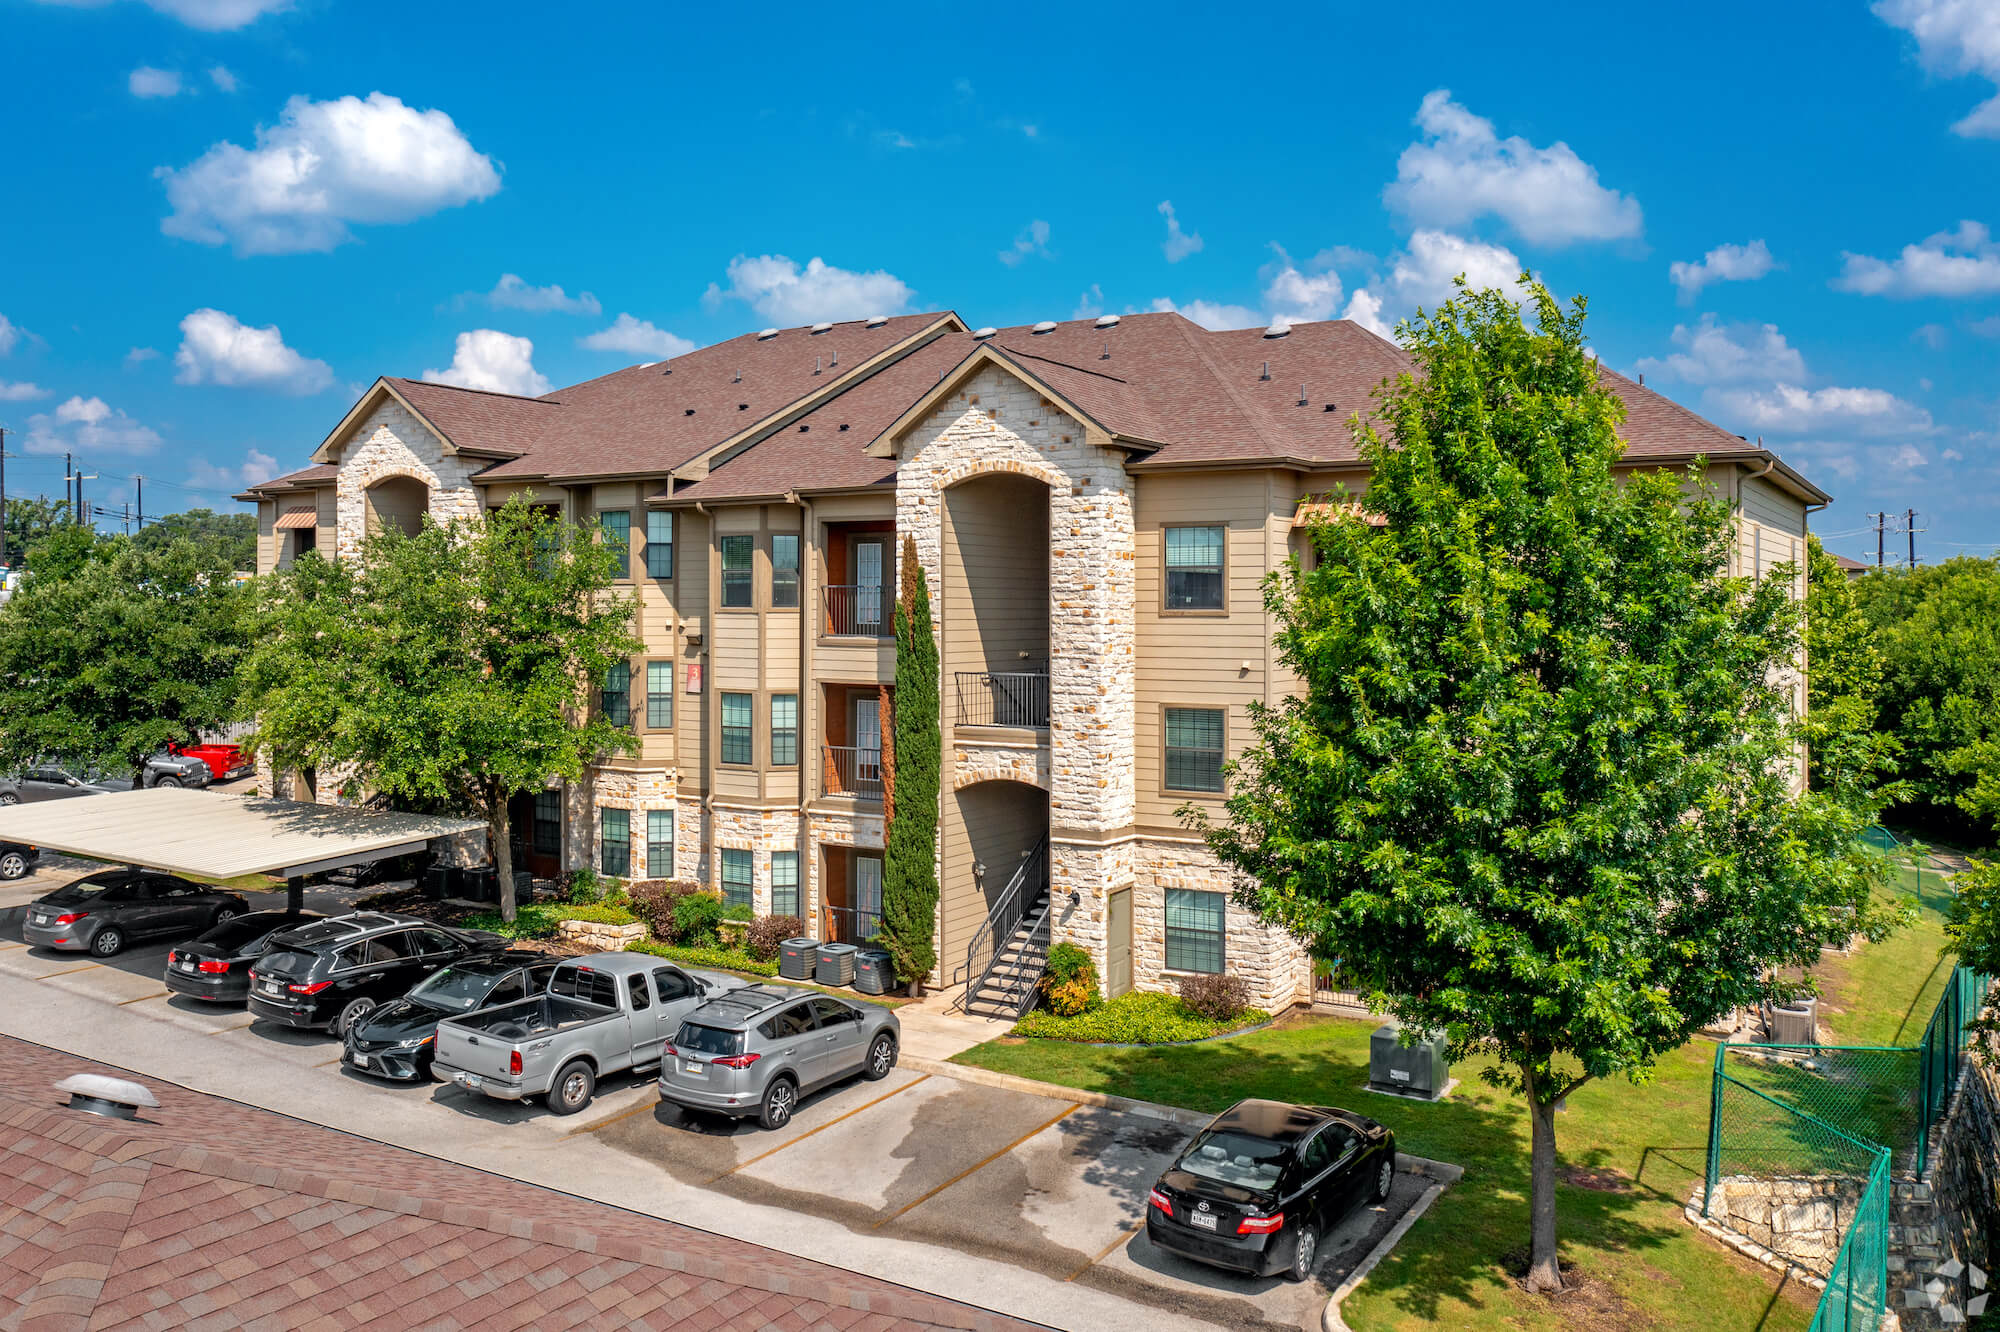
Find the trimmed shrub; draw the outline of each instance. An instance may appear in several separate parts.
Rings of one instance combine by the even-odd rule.
[[[601,924],[619,926],[636,923],[639,918],[631,911],[605,903],[605,904],[563,907],[556,910],[556,919],[561,920],[578,920]]]
[[[725,916],[720,894],[704,890],[679,896],[673,905],[671,915],[671,930],[665,937],[675,944],[691,947],[714,947],[718,939],[718,928]]]
[[[1178,982],[1180,1000],[1193,1012],[1212,1021],[1229,1021],[1249,1007],[1247,983],[1240,977],[1233,975],[1183,975]]]
[[[605,892],[605,884],[593,867],[583,866],[569,872],[564,882],[562,900],[573,905],[591,905],[601,901]]]
[[[1054,1015],[1072,1017],[1086,1012],[1099,1004],[1098,982],[1094,964],[1086,951],[1075,944],[1064,942],[1055,945],[1050,951],[1039,987],[1043,1003]]]
[[[647,924],[655,937],[665,941],[675,939],[674,911],[676,905],[682,898],[705,891],[704,885],[694,881],[659,879],[636,881],[628,887],[629,908]]]
[[[538,940],[552,938],[556,933],[559,922],[572,919],[610,925],[629,925],[640,919],[631,912],[608,906],[570,906],[558,904],[521,905],[513,922],[507,922],[497,913],[481,913],[465,917],[463,927],[490,931],[514,940]]]
[[[627,945],[627,951],[635,951],[670,959],[691,967],[732,971],[771,978],[777,974],[777,964],[772,961],[761,961],[737,950],[703,947],[690,947],[646,941],[638,941]]]
[[[738,922],[751,922],[756,918],[754,908],[747,904],[738,904],[726,905],[723,914],[723,919]]]
[[[802,936],[805,931],[805,923],[800,917],[789,915],[771,915],[758,918],[749,927],[745,941],[746,952],[761,961],[769,961],[778,957],[781,943],[786,939]]]
[[[1131,1044],[1159,1044],[1199,1040],[1269,1021],[1269,1015],[1257,1010],[1242,1010],[1231,1020],[1217,1021],[1195,1014],[1175,995],[1134,991],[1099,1004],[1085,1012],[1070,1017],[1039,1010],[1031,1012],[1013,1027],[1014,1035],[1062,1041]]]

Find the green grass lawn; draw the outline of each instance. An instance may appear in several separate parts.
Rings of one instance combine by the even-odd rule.
[[[1860,946],[1848,955],[1829,955],[1816,970],[1821,984],[1823,1019],[1835,1044],[1911,1046],[1918,1042],[1952,972],[1954,961],[1943,953],[1945,942],[1943,923],[1950,904],[1950,888],[1943,875],[1927,867],[1920,876],[1913,869],[1900,869],[1891,890],[1901,898],[1919,903],[1917,923],[1878,944]]]

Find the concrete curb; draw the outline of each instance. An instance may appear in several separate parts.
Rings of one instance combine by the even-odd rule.
[[[1417,1202],[1334,1291],[1323,1310],[1321,1321],[1322,1332],[1353,1332],[1340,1313],[1340,1304],[1396,1246],[1442,1192],[1463,1173],[1462,1167],[1446,1167],[1458,1173],[1449,1180],[1442,1179],[1430,1187]]]

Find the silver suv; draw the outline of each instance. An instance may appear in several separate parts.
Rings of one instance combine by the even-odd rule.
[[[871,1080],[884,1078],[897,1064],[900,1022],[887,1007],[855,1003],[799,987],[758,984],[713,998],[689,1014],[662,1052],[658,1089],[663,1100],[681,1107],[739,1118],[755,1115],[766,1129],[780,1128],[789,1121],[801,1095],[858,1073]]]

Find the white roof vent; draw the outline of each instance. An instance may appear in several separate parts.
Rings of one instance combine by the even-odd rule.
[[[101,1116],[128,1120],[136,1117],[139,1108],[157,1108],[159,1103],[155,1095],[147,1088],[137,1083],[98,1074],[85,1073],[73,1075],[56,1084],[54,1089],[70,1094],[69,1107]]]
[[[811,326],[810,332],[815,335],[821,334],[829,331],[833,326],[831,322],[826,322],[822,321],[816,323]]]
[[[1283,323],[1273,323],[1263,332],[1263,338],[1272,339],[1286,337],[1290,331],[1290,325]]]
[[[774,327],[761,330],[757,335],[758,340],[768,340],[777,336],[780,330]]]
[[[1107,329],[1117,326],[1121,320],[1117,314],[1099,316],[1095,322],[1094,327],[1101,329]]]
[[[993,337],[998,331],[996,327],[992,326],[986,326],[974,331],[972,335],[976,340],[984,340]]]
[[[886,324],[887,320],[887,316],[878,314],[868,316],[864,322],[866,327],[871,329],[880,327]]]
[[[1037,335],[1045,334],[1054,330],[1058,325],[1056,321],[1050,320],[1043,320],[1033,326],[1031,332]]]

